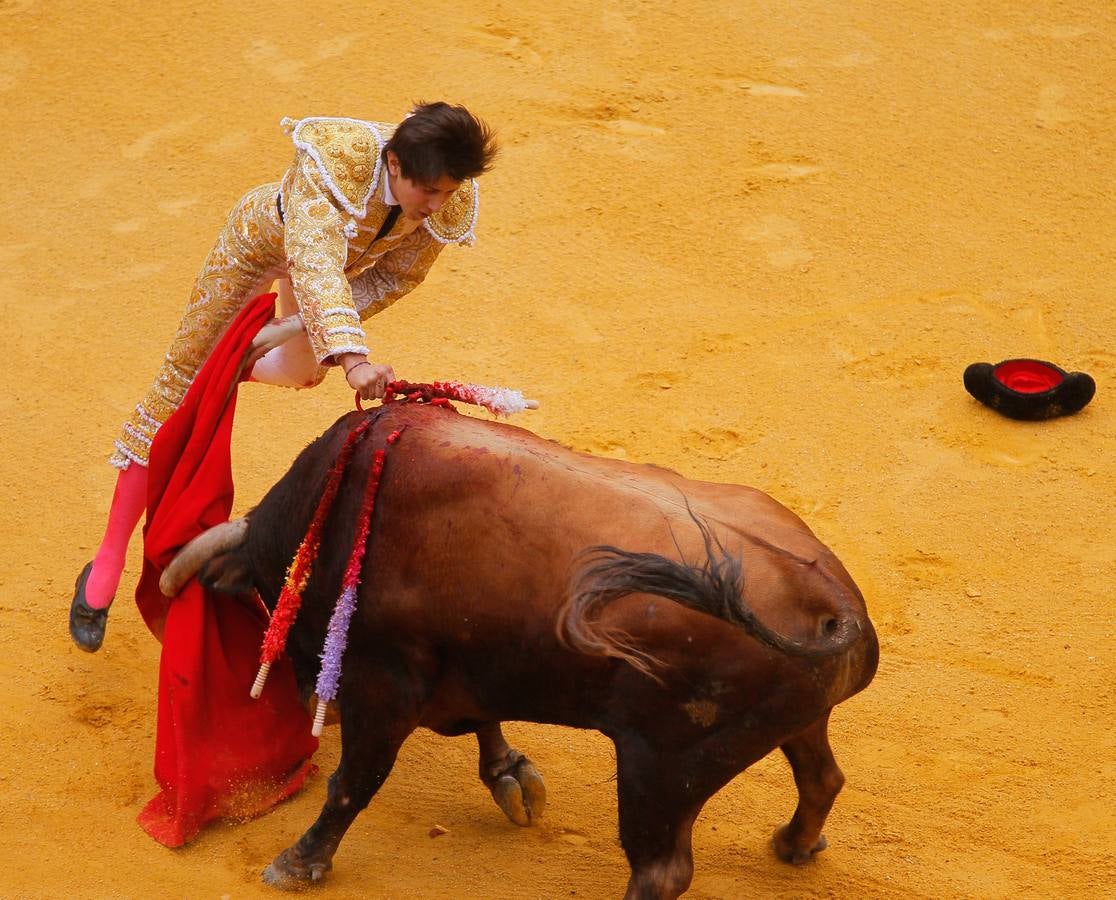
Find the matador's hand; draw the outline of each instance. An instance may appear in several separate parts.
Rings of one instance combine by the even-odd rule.
[[[349,385],[365,400],[380,399],[384,395],[387,385],[396,379],[393,368],[389,365],[374,364],[365,361],[346,368],[346,379]]]

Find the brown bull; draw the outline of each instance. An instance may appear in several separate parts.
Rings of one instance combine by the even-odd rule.
[[[539,814],[546,795],[535,769],[502,740],[500,721],[521,720],[600,730],[616,743],[620,838],[631,866],[628,898],[675,898],[692,879],[691,827],[707,799],[747,767],[779,746],[789,760],[800,797],[794,816],[774,837],[774,850],[785,862],[804,862],[826,846],[821,827],[844,781],[828,744],[827,723],[832,707],[867,686],[877,668],[878,644],[861,595],[843,566],[798,517],[757,489],[689,480],[669,470],[578,454],[523,430],[425,406],[394,403],[370,414],[378,418],[359,447],[326,527],[322,548],[288,646],[302,685],[313,686],[327,624],[355,529],[356,512],[371,457],[393,430],[405,429],[388,451],[338,694],[343,752],[318,821],[264,871],[265,880],[285,887],[323,878],[344,833],[387,777],[403,740],[420,725],[447,736],[475,731],[481,744],[481,775],[509,816],[523,825]],[[256,588],[270,609],[276,603],[287,566],[303,537],[330,466],[348,433],[366,414],[352,413],[307,448],[241,527],[224,526],[200,577],[208,586],[233,592]],[[198,563],[187,561],[172,576],[183,579]]]

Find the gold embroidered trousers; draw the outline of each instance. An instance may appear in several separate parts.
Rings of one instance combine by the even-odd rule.
[[[125,423],[109,462],[119,468],[127,468],[132,461],[147,466],[151,442],[157,430],[178,407],[194,377],[227,327],[247,302],[268,287],[275,278],[285,274],[284,231],[276,205],[279,183],[270,183],[249,191],[234,207],[215,245],[206,259],[197,277],[182,320],[161,368],[150,389]]]

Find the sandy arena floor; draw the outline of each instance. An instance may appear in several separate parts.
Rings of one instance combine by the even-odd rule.
[[[0,0],[0,99],[4,112],[0,271],[3,526],[0,553],[0,897],[270,897],[257,873],[313,820],[325,795],[324,773],[295,799],[256,822],[216,826],[180,852],[155,845],[133,821],[155,788],[152,776],[158,646],[143,627],[129,593],[139,566],[137,540],[103,651],[92,657],[73,648],[64,625],[74,577],[98,543],[115,475],[105,463],[117,426],[148,385],[176,325],[193,276],[233,201],[247,188],[279,177],[292,155],[278,119],[318,114],[397,119],[417,98],[463,101],[498,127],[505,151],[483,182],[478,246],[447,252],[422,288],[371,323],[372,345],[409,380],[448,378],[520,387],[543,403],[518,423],[585,451],[669,465],[698,478],[755,484],[800,513],[842,558],[867,595],[884,654],[876,683],[834,714],[833,745],[849,781],[828,822],[830,849],[801,871],[777,863],[767,841],[794,806],[788,767],[776,754],[737,779],[709,803],[695,830],[694,897],[1103,897],[1116,885],[1116,757],[1113,590],[1116,585],[1116,303],[1116,191],[1116,12],[1108,0],[1039,3],[884,0],[873,2],[431,2],[407,6]],[[598,734],[513,724],[508,733],[546,773],[552,804],[541,826],[519,831],[505,821],[476,780],[473,742],[415,734],[388,783],[343,842],[322,898],[609,898],[621,895],[628,871],[616,838],[612,746]],[[352,404],[340,376],[309,393],[245,388],[234,443],[239,510],[252,505],[305,444]],[[1035,425],[1010,422],[971,400],[960,381],[967,363],[1033,355],[1094,374],[1099,396],[1080,416]],[[318,761],[327,774],[338,756],[338,731],[328,731]]]

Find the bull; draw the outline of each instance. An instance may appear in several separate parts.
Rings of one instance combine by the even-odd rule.
[[[530,760],[505,742],[499,723],[518,720],[598,730],[615,742],[620,840],[630,865],[627,898],[676,898],[688,888],[693,872],[691,829],[706,800],[738,774],[778,746],[789,760],[799,797],[793,816],[773,836],[774,851],[786,863],[804,863],[827,845],[821,829],[844,781],[826,732],[832,707],[868,686],[878,665],[878,643],[861,594],[845,568],[797,516],[758,489],[689,480],[671,470],[580,454],[519,428],[424,405],[396,403],[343,417],[298,456],[291,468],[244,519],[212,529],[184,550],[163,578],[178,584],[195,573],[209,588],[234,594],[254,590],[274,610],[287,567],[307,528],[330,467],[350,431],[368,414],[376,417],[356,451],[329,520],[288,649],[307,697],[316,677],[323,640],[355,529],[361,491],[374,452],[395,432],[381,479],[338,695],[342,753],[317,822],[265,869],[264,881],[291,888],[322,879],[348,827],[385,781],[404,740],[420,725],[443,735],[477,734],[482,779],[510,820],[526,825],[542,814],[546,788]]]

